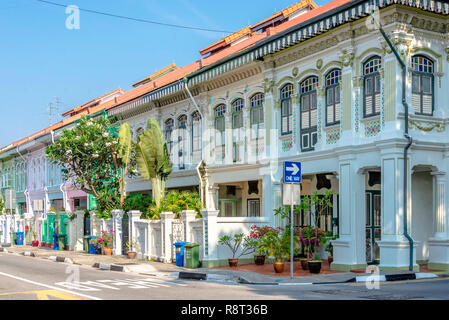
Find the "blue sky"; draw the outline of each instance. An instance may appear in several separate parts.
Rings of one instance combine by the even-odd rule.
[[[0,148],[49,126],[48,105],[57,97],[61,100],[60,113],[82,104],[96,97],[120,87],[126,91],[137,81],[174,62],[180,67],[200,58],[200,50],[225,36],[225,34],[174,28],[142,23],[88,13],[81,12],[79,30],[68,30],[65,26],[67,15],[64,8],[41,3],[35,0],[0,0],[0,37],[1,41],[0,60]],[[260,1],[246,0],[211,1],[206,0],[52,0],[56,2],[88,9],[137,18],[212,29],[236,31],[249,24],[253,24],[296,2],[292,0]],[[331,0],[316,0],[317,5],[323,5]]]

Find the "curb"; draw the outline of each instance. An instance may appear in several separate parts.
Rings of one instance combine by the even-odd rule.
[[[178,279],[185,279],[202,280],[207,280],[207,275],[208,274],[204,273],[186,272],[180,271],[178,277]]]
[[[256,285],[268,285],[291,286],[316,285],[332,284],[355,283],[353,282],[361,283],[375,281],[381,282],[392,281],[398,281],[415,280],[437,278],[439,277],[433,273],[407,273],[405,274],[376,275],[363,276],[359,276],[349,279],[345,281],[325,282],[294,283],[284,282],[285,283],[275,282],[251,282],[241,277],[237,278],[237,282],[241,284]]]
[[[27,252],[24,252],[21,254],[25,256],[36,257],[35,253],[33,252],[25,251]]]
[[[112,264],[96,263],[95,262],[92,266],[92,267],[102,269],[100,270],[105,270],[123,272],[129,272],[129,271],[125,266],[121,266]]]
[[[48,259],[56,262],[63,262],[71,264],[73,264],[73,261],[69,258],[58,256],[52,256],[48,257]]]
[[[387,275],[377,275],[361,276],[357,276],[355,282],[359,283],[362,282],[367,282],[376,281],[380,282],[393,281],[398,281],[415,280],[435,278],[439,277],[435,274],[431,273],[421,273],[416,273],[395,274]]]

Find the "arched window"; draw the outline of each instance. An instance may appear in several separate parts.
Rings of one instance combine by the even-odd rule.
[[[434,65],[433,61],[426,57],[420,55],[412,56],[412,105],[414,109],[416,114],[427,115],[433,115],[433,111],[434,83]]]
[[[233,128],[239,128],[243,127],[243,111],[244,103],[243,99],[238,99],[234,100],[232,104],[232,120]]]
[[[180,170],[185,168],[185,158],[188,154],[187,147],[186,142],[187,144],[187,116],[185,115],[181,115],[178,119],[178,148],[179,166]]]
[[[199,112],[195,111],[192,115],[192,151],[193,153],[197,152],[201,152],[201,133],[202,135],[201,128],[201,116]]]
[[[165,123],[165,127],[164,131],[165,135],[165,141],[167,145],[168,150],[171,155],[172,151],[173,143],[172,137],[172,134],[174,126],[174,120],[170,118],[171,119],[166,120]]]
[[[215,123],[216,135],[215,139],[216,139],[215,143],[216,147],[224,147],[225,145],[225,119],[224,115],[226,112],[226,105],[222,104],[216,107],[214,111],[215,117]],[[222,158],[224,158],[224,150],[222,150]]]
[[[250,103],[251,111],[250,115],[251,119],[251,125],[258,125],[264,123],[263,102],[264,104],[264,94],[262,93],[255,93],[250,99]]]
[[[333,125],[340,123],[340,88],[341,74],[341,70],[337,69],[332,69],[326,76],[325,82],[326,94],[326,126]]]
[[[380,105],[381,101],[380,88],[380,75],[379,70],[381,67],[381,58],[378,56],[374,56],[364,63],[364,117],[376,116],[380,114]]]
[[[300,85],[301,116],[301,151],[307,151],[312,150],[315,145],[317,141],[317,92],[318,78],[315,76],[311,76],[304,80]]]
[[[291,84],[286,84],[286,85],[282,87],[280,91],[281,107],[281,134],[283,135],[292,133],[292,104],[291,97],[293,90],[293,85]]]

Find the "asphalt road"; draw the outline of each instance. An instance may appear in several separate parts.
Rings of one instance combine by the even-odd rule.
[[[100,270],[88,267],[55,262],[38,258],[20,256],[1,253],[0,258],[0,300],[129,300],[283,300],[391,300],[438,299],[449,300],[449,278],[380,283],[380,289],[368,289],[364,284],[343,284],[279,286],[269,285],[244,285],[233,283],[173,279],[173,278],[149,276],[129,273]]]

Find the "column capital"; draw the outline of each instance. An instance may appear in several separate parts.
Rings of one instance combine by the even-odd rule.
[[[123,210],[112,210],[112,213],[111,211],[113,218],[121,218],[123,216],[124,212]]]
[[[202,211],[201,211],[203,218],[207,219],[208,218],[213,218],[218,216],[219,212],[219,210],[204,210]]]
[[[172,212],[163,212],[160,214],[161,218],[162,221],[170,219],[174,219],[175,218],[175,214]]]
[[[434,172],[431,172],[430,174],[437,177],[444,177],[446,174],[446,172],[442,171],[438,171]]]
[[[132,210],[128,212],[129,217],[131,217],[133,219],[140,219],[142,213],[138,210]]]

